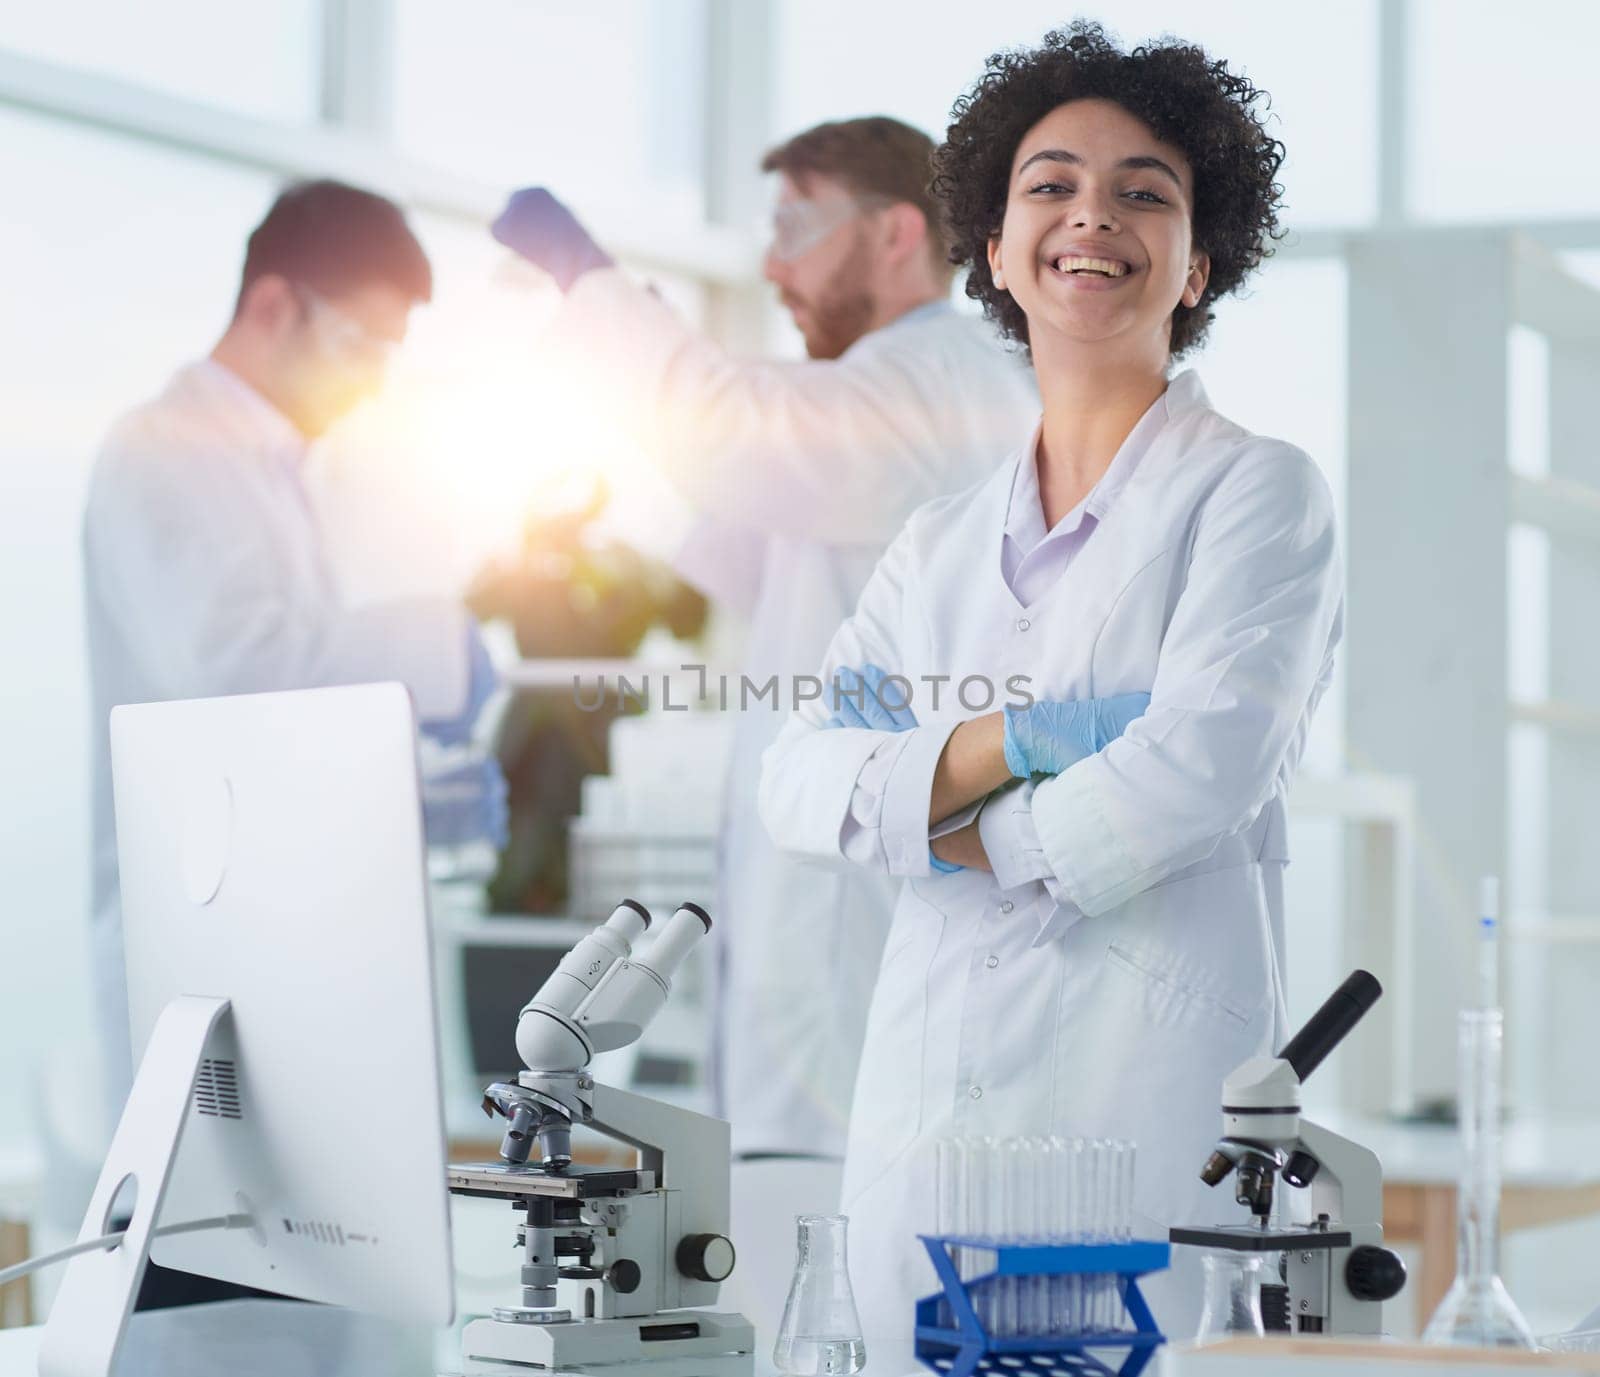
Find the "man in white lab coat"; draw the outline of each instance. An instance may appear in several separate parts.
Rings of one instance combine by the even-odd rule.
[[[116,704],[384,680],[407,683],[426,730],[459,741],[494,685],[474,620],[453,600],[417,600],[352,610],[341,602],[301,477],[308,444],[381,384],[388,356],[404,337],[411,307],[431,297],[430,265],[397,207],[382,198],[339,183],[315,181],[283,192],[249,241],[234,317],[208,357],[180,369],[160,395],[123,416],[112,429],[93,467],[83,527],[86,626],[92,678],[94,793],[92,952],[108,1089],[115,1109],[127,1095],[131,1070],[109,755],[108,714]],[[494,831],[495,765],[483,766],[484,831]]]
[[[892,535],[918,503],[981,478],[1026,435],[1038,403],[1025,370],[979,323],[954,311],[946,240],[928,186],[932,145],[923,134],[889,118],[865,118],[816,126],[767,153],[762,165],[779,183],[773,238],[763,268],[805,339],[808,361],[774,362],[732,358],[614,264],[558,201],[543,189],[517,193],[495,227],[496,237],[552,274],[567,295],[556,327],[563,354],[602,377],[606,408],[620,410],[637,441],[703,519],[679,558],[680,571],[751,620],[744,674],[758,686],[777,675],[777,699],[747,702],[739,718],[726,801],[717,928],[720,973],[715,1050],[719,1099],[739,1155],[841,1157],[868,1002],[895,893],[885,877],[818,871],[783,856],[764,834],[754,807],[760,757],[793,707],[792,681],[812,672]]]

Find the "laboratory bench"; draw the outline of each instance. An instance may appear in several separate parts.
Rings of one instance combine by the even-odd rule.
[[[1386,1242],[1417,1246],[1421,1259],[1403,1294],[1410,1297],[1419,1331],[1443,1298],[1456,1274],[1456,1202],[1460,1139],[1454,1126],[1397,1122],[1388,1118],[1334,1114],[1312,1116],[1329,1128],[1375,1151],[1382,1163],[1384,1186],[1383,1222]],[[1529,1118],[1507,1122],[1503,1138],[1501,1224],[1503,1234],[1569,1221],[1600,1213],[1600,1118]]]
[[[1200,1347],[1173,1345],[1161,1348],[1149,1371],[1155,1377],[1370,1377],[1374,1374],[1414,1374],[1418,1377],[1526,1377],[1535,1372],[1600,1374],[1600,1354],[1535,1354],[1485,1350],[1451,1349],[1416,1345],[1330,1339],[1270,1338],[1226,1341]]]
[[[19,1149],[0,1155],[0,1269],[26,1260],[32,1253],[32,1224],[43,1176],[43,1163],[35,1152]],[[26,1278],[0,1287],[0,1328],[29,1325],[33,1319],[31,1289]]]
[[[216,1377],[218,1357],[226,1357],[228,1377],[294,1377],[302,1371],[325,1371],[328,1355],[339,1354],[338,1377],[409,1377],[431,1371],[435,1361],[408,1342],[345,1312],[291,1302],[231,1301],[135,1316],[117,1377]],[[1600,1354],[1527,1354],[1482,1350],[1457,1350],[1363,1341],[1273,1338],[1225,1341],[1197,1348],[1173,1344],[1157,1350],[1150,1377],[1371,1377],[1372,1373],[1431,1377],[1526,1377],[1539,1372],[1600,1374]],[[0,1377],[36,1377],[41,1327],[0,1331]],[[869,1353],[867,1373],[874,1371]]]

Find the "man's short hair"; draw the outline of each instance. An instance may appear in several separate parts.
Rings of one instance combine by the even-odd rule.
[[[808,177],[819,174],[838,182],[857,197],[909,203],[921,211],[927,224],[930,252],[937,268],[949,274],[949,244],[940,203],[931,192],[933,141],[920,130],[885,115],[823,123],[802,132],[768,151],[761,161],[762,172],[787,174],[803,191]]]
[[[415,304],[431,300],[432,274],[428,259],[397,205],[386,198],[334,180],[314,180],[291,185],[281,193],[248,241],[238,300],[263,275],[279,275],[323,295],[337,296],[375,284],[391,285]]]

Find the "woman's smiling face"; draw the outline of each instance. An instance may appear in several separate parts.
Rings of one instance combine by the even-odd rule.
[[[997,285],[1008,291],[1028,317],[1029,340],[1036,354],[1052,335],[1064,342],[1121,342],[1142,353],[1145,346],[1168,349],[1171,315],[1179,303],[1193,307],[1203,294],[1209,269],[1207,257],[1192,241],[1193,178],[1184,153],[1157,139],[1147,125],[1110,100],[1084,98],[1055,108],[1024,135],[1015,153],[1002,230],[989,244],[989,263]]]

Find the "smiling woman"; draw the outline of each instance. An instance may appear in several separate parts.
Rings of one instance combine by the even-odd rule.
[[[1115,201],[1131,222],[1174,205],[1185,210],[1194,243],[1210,268],[1193,301],[1184,298],[1172,312],[1171,354],[1178,357],[1202,341],[1212,318],[1211,302],[1236,290],[1268,254],[1278,233],[1283,145],[1268,135],[1256,106],[1266,104],[1266,94],[1197,47],[1168,39],[1123,53],[1098,25],[1081,24],[1047,35],[1037,50],[996,53],[973,92],[956,102],[946,140],[937,157],[935,186],[946,203],[954,243],[952,261],[971,268],[965,289],[1009,337],[1029,342],[1028,314],[1012,293],[996,281],[989,252],[1018,193],[1013,179],[1031,171],[1028,195],[1053,201],[1070,194],[1087,171],[1079,154],[1024,138],[1048,116],[1073,102],[1109,103],[1139,123],[1167,153],[1142,152],[1118,163]]]
[[[1234,1065],[1283,1041],[1285,802],[1341,636],[1342,582],[1330,492],[1307,454],[1224,419],[1191,371],[1170,378],[1172,360],[1204,337],[1214,299],[1235,289],[1270,250],[1282,150],[1258,122],[1259,92],[1195,46],[1171,40],[1122,52],[1094,25],[1076,25],[1029,50],[1001,53],[956,109],[936,179],[971,295],[1030,353],[1044,408],[1032,442],[977,488],[920,507],[896,539],[830,646],[819,677],[844,695],[887,682],[1026,684],[1031,701],[993,712],[934,697],[891,719],[813,704],[796,713],[765,757],[759,809],[779,845],[813,859],[849,863],[905,879],[874,994],[852,1116],[842,1202],[858,1226],[861,1313],[875,1364],[906,1369],[911,1301],[934,1283],[916,1242],[936,1142],[945,1135],[1104,1137],[1138,1142],[1140,1235],[1228,1211],[1196,1176],[1211,1142],[1218,1088]],[[1199,1281],[1182,1261],[1147,1293],[1167,1334],[1193,1332]]]

